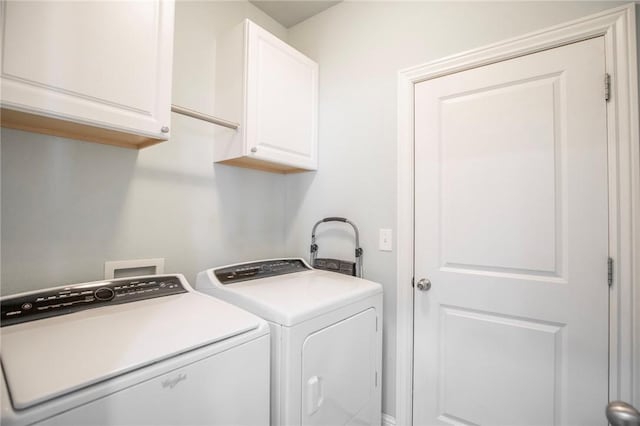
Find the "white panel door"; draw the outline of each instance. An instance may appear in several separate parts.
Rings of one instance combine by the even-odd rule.
[[[429,291],[415,290],[414,425],[477,425],[498,426],[603,425],[608,393],[608,298],[607,272],[608,240],[606,113],[604,95],[604,39],[597,38],[425,81],[415,86],[415,277],[429,279],[433,285]]]

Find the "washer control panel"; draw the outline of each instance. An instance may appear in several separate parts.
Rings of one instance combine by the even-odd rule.
[[[219,282],[225,285],[250,280],[264,278],[303,271],[311,269],[300,259],[278,259],[276,260],[270,260],[247,263],[216,269],[214,271],[215,275]]]
[[[34,292],[25,295],[4,297],[0,301],[0,325],[4,326],[56,316],[92,308],[137,301],[187,292],[178,276],[154,276],[135,279],[121,279],[109,281],[76,285]]]

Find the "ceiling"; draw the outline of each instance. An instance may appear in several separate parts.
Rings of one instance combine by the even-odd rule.
[[[316,1],[312,0],[284,1],[254,0],[248,0],[254,5],[266,13],[285,27],[289,28],[327,9],[341,2],[341,0],[337,1]]]

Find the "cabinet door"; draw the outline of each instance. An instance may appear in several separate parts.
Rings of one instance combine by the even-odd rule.
[[[317,64],[270,33],[249,22],[248,41],[246,139],[247,154],[253,158],[308,170],[317,170],[317,100],[318,68]]]
[[[1,3],[2,43],[2,107],[6,110],[18,111],[61,120],[160,139],[167,139],[170,116],[171,77],[174,5],[172,1],[157,0],[140,2],[41,2],[9,1]]]

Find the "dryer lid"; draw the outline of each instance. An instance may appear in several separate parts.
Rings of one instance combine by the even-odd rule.
[[[0,330],[1,336],[0,358],[13,405],[17,409],[23,409],[101,381],[190,350],[245,333],[258,327],[261,321],[255,316],[222,301],[197,293],[190,292],[182,294],[82,311],[70,314],[4,327]],[[256,337],[251,334],[247,339]]]
[[[209,270],[198,276],[197,289],[224,299],[265,319],[286,326],[291,326],[369,297],[382,294],[382,286],[374,282],[337,273],[320,270],[310,270],[224,285],[218,284],[213,271]],[[206,279],[210,283],[203,283]]]

